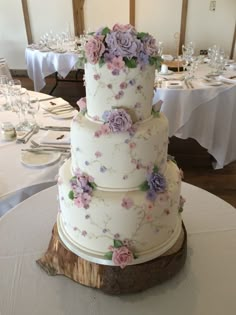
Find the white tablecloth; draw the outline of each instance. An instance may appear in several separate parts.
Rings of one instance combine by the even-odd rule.
[[[168,282],[138,294],[122,296],[109,296],[97,290],[82,286],[62,276],[49,277],[35,262],[46,251],[57,214],[56,187],[49,188],[29,198],[15,208],[0,219],[0,315],[40,315],[44,314],[57,315],[79,314],[84,315],[103,315],[107,314],[116,315],[124,314],[131,315],[157,315],[210,315],[235,314],[236,306],[235,294],[236,290],[236,274],[235,270],[236,262],[236,212],[234,208],[219,198],[207,192],[189,184],[183,183],[182,194],[187,200],[183,214],[183,218],[188,232],[188,251],[186,263],[180,273]]]
[[[63,161],[63,156],[59,161],[52,165],[41,168],[34,168],[25,166],[20,162],[21,149],[30,147],[30,142],[26,144],[18,144],[14,141],[10,142],[3,141],[0,133],[0,216],[16,204],[25,199],[34,193],[54,184],[57,176],[59,167]],[[42,126],[50,125],[61,126],[70,126],[71,120],[57,120],[43,115],[43,112],[39,112],[37,116],[37,122]],[[16,125],[17,119],[17,114],[9,111],[0,112],[0,124],[5,121],[9,121]],[[49,95],[36,92],[29,91],[30,96],[37,96],[41,99],[45,99],[49,97]],[[31,139],[38,138],[47,131],[40,130],[38,134],[34,135]],[[39,103],[43,105],[43,102]]]
[[[34,84],[34,91],[40,91],[45,85],[45,77],[52,74],[56,72],[62,77],[65,78],[72,69],[75,68],[78,61],[78,54],[71,52],[61,53],[51,52],[53,51],[46,52],[42,52],[38,50],[34,50],[30,48],[26,48],[25,56],[29,78],[33,80]]]
[[[236,143],[235,139],[236,129],[236,84],[224,84],[218,87],[214,87],[204,86],[203,81],[200,79],[210,70],[207,65],[201,65],[196,75],[197,79],[193,80],[194,89],[187,89],[186,87],[182,89],[174,89],[162,88],[156,89],[153,102],[154,103],[161,99],[163,102],[161,110],[167,117],[169,122],[169,137],[174,135],[182,139],[193,138],[199,142],[216,160],[213,166],[216,169],[222,168],[231,162],[236,160]],[[228,71],[224,74],[231,74],[235,76],[236,72]],[[174,77],[179,76],[174,73]]]

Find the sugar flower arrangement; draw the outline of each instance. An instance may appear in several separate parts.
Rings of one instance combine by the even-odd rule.
[[[165,177],[160,173],[159,174],[158,167],[156,166],[154,166],[152,170],[147,176],[147,180],[143,183],[141,184],[140,189],[147,192],[146,197],[149,200],[154,202],[156,199],[158,194],[161,193],[165,192],[167,185]]]
[[[94,136],[98,138],[102,135],[113,133],[117,133],[124,132],[128,131],[131,135],[134,131],[134,129],[131,117],[130,116],[124,109],[120,108],[116,109],[114,109],[109,111],[105,111],[103,115],[104,124],[95,132]]]
[[[73,176],[70,180],[71,189],[69,193],[69,198],[74,201],[75,205],[80,208],[83,207],[86,209],[89,208],[89,204],[91,200],[93,190],[96,189],[96,185],[93,178],[85,173],[81,172],[82,171],[78,169],[76,172],[75,176]]]
[[[122,269],[123,269],[128,265],[132,263],[134,259],[138,258],[137,257],[132,251],[130,248],[128,239],[122,242],[121,240],[115,240],[112,242],[114,242],[113,246],[110,246],[109,249],[110,251],[105,254],[105,258],[112,261],[114,264],[114,265],[118,266]]]
[[[100,28],[98,31],[89,35],[83,49],[81,58],[84,63],[88,62],[92,64],[98,64],[101,66],[105,63],[112,69],[121,69],[125,65],[129,68],[135,68],[139,65],[144,66],[148,64],[160,67],[161,58],[158,54],[158,48],[155,40],[149,33],[139,32],[130,24],[125,25],[115,24],[111,29],[107,27]]]

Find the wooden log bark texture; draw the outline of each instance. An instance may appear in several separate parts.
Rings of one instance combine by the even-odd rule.
[[[63,275],[83,285],[99,289],[108,294],[118,295],[125,294],[136,293],[145,290],[168,280],[178,273],[185,263],[187,250],[187,235],[184,223],[182,226],[182,231],[180,236],[174,246],[161,256],[150,261],[140,264],[127,266],[126,268],[122,269],[117,266],[106,266],[90,262],[78,256],[65,247],[59,237],[56,223],[53,228],[52,235],[47,252],[36,262],[50,275]]]

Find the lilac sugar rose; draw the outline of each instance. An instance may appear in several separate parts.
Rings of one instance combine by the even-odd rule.
[[[110,51],[116,56],[126,57],[128,58],[137,57],[140,50],[141,44],[140,40],[139,40],[133,36],[132,35],[131,33],[127,32],[116,31],[107,35],[106,40],[105,40],[107,44],[109,51]]]
[[[112,132],[124,132],[129,130],[132,126],[132,122],[131,117],[127,114],[125,110],[121,109],[112,110],[109,116],[108,119],[109,126]]]
[[[151,174],[148,179],[148,184],[150,188],[151,191],[160,192],[164,192],[166,188],[166,181],[163,175],[159,173],[151,173]]]

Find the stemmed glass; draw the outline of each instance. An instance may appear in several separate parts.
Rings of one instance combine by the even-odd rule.
[[[30,127],[39,127],[39,126],[36,120],[36,115],[39,110],[40,106],[39,99],[36,97],[32,98],[30,98],[28,104],[27,109],[27,113],[32,116],[32,120],[30,122],[29,120],[29,124],[32,126]]]
[[[5,100],[3,106],[4,110],[8,110],[11,109],[11,108],[8,95],[8,77],[4,75],[1,75],[0,78],[0,96],[2,96]]]
[[[21,92],[16,90],[11,90],[11,105],[12,111],[16,113],[18,117],[18,122],[15,127],[16,130],[19,131],[24,131],[22,120],[21,100]]]

